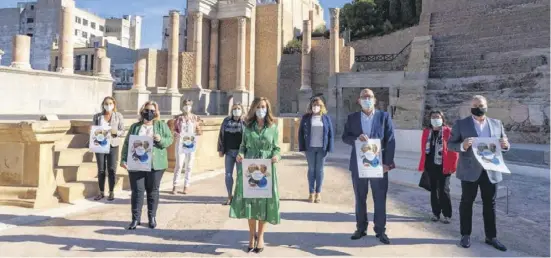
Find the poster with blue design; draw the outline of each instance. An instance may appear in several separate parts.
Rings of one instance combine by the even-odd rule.
[[[152,168],[152,155],[153,141],[152,137],[134,135],[130,135],[128,144],[127,169],[129,171],[143,171],[150,172]]]
[[[242,159],[243,187],[243,198],[272,198],[272,189],[273,185],[272,178],[272,164],[270,159]]]
[[[180,153],[190,153],[195,152],[197,143],[197,136],[193,133],[185,133],[185,132],[180,135],[179,148],[180,146]]]
[[[505,173],[511,173],[505,163],[503,158],[501,145],[498,138],[482,137],[478,137],[473,139],[472,150],[476,158],[481,165],[485,170],[500,172]]]
[[[357,162],[358,168],[359,178],[383,178],[383,169],[381,149],[381,144],[380,139],[367,139],[369,140],[364,142],[356,139],[355,143],[355,147],[357,158]]]
[[[110,152],[110,145],[111,141],[110,130],[111,128],[108,126],[91,126],[89,144],[89,148],[90,152],[96,153],[109,154]]]

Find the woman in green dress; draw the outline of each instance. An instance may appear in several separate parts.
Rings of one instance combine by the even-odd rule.
[[[234,197],[231,202],[230,213],[230,218],[244,218],[248,219],[249,229],[249,241],[248,252],[253,251],[260,254],[264,249],[264,234],[266,227],[266,222],[275,225],[280,223],[278,184],[276,169],[274,164],[280,159],[280,149],[278,145],[278,129],[272,114],[270,103],[265,97],[255,98],[245,120],[246,126],[244,130],[239,152],[236,160],[239,164],[244,159],[271,159],[272,163],[272,198],[243,198],[243,170],[242,165],[237,165],[237,182]]]

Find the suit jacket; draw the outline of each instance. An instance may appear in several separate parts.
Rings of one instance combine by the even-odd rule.
[[[298,136],[299,144],[299,151],[306,151],[310,148],[311,132],[311,122],[312,114],[304,114],[300,122],[299,129],[299,138]],[[332,152],[334,145],[334,135],[332,123],[330,118],[327,114],[322,115],[323,131],[323,145],[322,147],[325,152]]]
[[[374,115],[370,133],[368,135],[369,138],[377,139],[381,139],[381,143],[383,164],[389,166],[391,169],[395,167],[394,161],[395,149],[395,141],[393,124],[390,116],[387,112],[376,110]],[[352,178],[358,178],[358,170],[356,158],[355,141],[362,134],[363,134],[361,122],[361,111],[350,114],[347,119],[342,137],[343,142],[352,146],[350,159],[349,170],[352,171]]]
[[[117,137],[113,137],[111,141],[111,145],[112,147],[116,147],[120,145],[121,143],[121,136],[123,136],[125,128],[124,125],[124,119],[122,114],[118,112],[113,112],[111,119],[110,124],[112,128],[117,128]],[[97,126],[101,125],[101,119],[103,115],[101,112],[96,114],[93,117],[93,125]]]
[[[476,158],[472,150],[472,147],[466,150],[465,152],[461,151],[461,145],[466,138],[473,137],[478,137],[478,136],[472,116],[470,116],[456,121],[452,129],[451,137],[448,143],[448,148],[451,150],[459,153],[459,156],[456,177],[463,181],[473,182],[477,181],[484,170]],[[487,117],[487,121],[490,131],[491,137],[500,138],[505,138],[507,137],[501,121]],[[486,171],[491,183],[497,183],[502,181],[502,173],[494,171]]]

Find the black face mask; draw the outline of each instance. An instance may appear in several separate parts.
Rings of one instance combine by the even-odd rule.
[[[471,112],[474,116],[478,116],[479,117],[485,115],[487,111],[487,108],[479,107],[474,107],[476,108],[471,108]]]
[[[152,110],[147,110],[143,111],[141,115],[144,120],[148,121],[152,121],[154,119],[155,115],[154,111]]]

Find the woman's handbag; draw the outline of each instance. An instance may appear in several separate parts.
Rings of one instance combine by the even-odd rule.
[[[419,187],[423,188],[428,191],[431,191],[430,179],[427,171],[425,171],[427,170],[423,171],[419,182]]]

